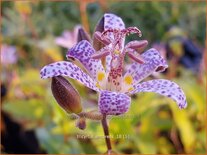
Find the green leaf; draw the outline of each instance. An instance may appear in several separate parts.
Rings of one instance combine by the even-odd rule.
[[[172,102],[174,101],[170,101],[170,107],[172,111],[174,120],[176,125],[177,126],[180,133],[182,143],[183,143],[185,150],[188,153],[192,153],[194,149],[196,140],[196,133],[191,122],[189,118],[186,110],[180,110],[175,103]]]
[[[24,124],[26,128],[35,127],[39,124],[45,123],[49,116],[49,112],[47,109],[47,107],[41,100],[37,99],[31,99],[27,100],[21,100],[6,102],[3,105],[3,110],[11,115],[13,119],[17,120],[19,122]],[[34,125],[35,122],[36,125]],[[32,123],[33,125],[31,126]]]

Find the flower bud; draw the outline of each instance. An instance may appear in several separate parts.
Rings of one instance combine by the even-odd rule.
[[[76,90],[65,78],[61,76],[57,76],[52,78],[52,82],[51,87],[53,95],[58,103],[66,112],[71,113],[80,113],[82,110],[81,101],[79,93]]]
[[[77,120],[76,124],[76,128],[77,127],[82,130],[84,130],[86,127],[86,121],[85,117],[81,117]]]
[[[103,43],[98,40],[100,39],[97,39],[97,36],[96,38],[94,34],[93,39],[93,46],[96,51],[97,51],[104,47],[104,44]],[[102,17],[96,26],[94,33],[95,35],[95,31],[97,34],[97,30],[99,32],[103,32],[104,30],[104,17]]]
[[[79,42],[83,40],[86,40],[90,42],[90,38],[87,32],[81,27],[78,29],[78,35],[77,42]]]

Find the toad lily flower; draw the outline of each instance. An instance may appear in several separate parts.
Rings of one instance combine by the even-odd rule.
[[[87,72],[85,72],[76,65],[71,62],[61,61],[45,66],[41,71],[41,78],[49,78],[57,76],[66,76],[70,78],[75,79],[89,88],[98,92],[99,96],[98,107],[100,112],[104,115],[119,115],[128,111],[131,101],[130,95],[141,92],[154,92],[173,99],[181,109],[186,107],[187,105],[185,96],[183,92],[177,84],[168,80],[160,79],[139,83],[154,72],[162,72],[168,67],[165,61],[157,50],[153,49],[148,50],[142,54],[140,54],[141,50],[147,45],[147,41],[144,40],[140,41],[134,41],[130,42],[124,46],[125,36],[131,33],[136,33],[141,37],[141,32],[138,28],[134,27],[125,28],[125,26],[121,18],[113,14],[105,14],[102,21],[104,26],[102,32],[99,31],[95,32],[94,37],[100,41],[105,46],[98,51],[97,52],[87,40],[82,40],[67,52],[67,59],[72,58],[79,61]],[[134,61],[124,74],[124,58],[127,54]],[[102,65],[102,60],[105,59],[105,66]]]

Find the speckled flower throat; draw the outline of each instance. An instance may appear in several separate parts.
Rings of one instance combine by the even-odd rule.
[[[106,56],[111,57],[107,60],[109,61],[110,69],[108,73],[109,74],[106,74],[102,72],[98,72],[97,77],[97,84],[100,88],[105,89],[110,91],[114,91],[123,92],[128,91],[125,89],[127,86],[128,90],[132,90],[133,88],[132,84],[133,78],[130,76],[128,76],[123,79],[122,74],[123,76],[124,62],[124,58],[127,52],[131,52],[133,50],[129,47],[127,45],[125,49],[124,46],[125,36],[131,34],[136,33],[140,36],[141,36],[141,32],[138,28],[134,27],[128,27],[130,28],[119,30],[121,29],[108,29],[100,34],[99,32],[96,32],[96,36],[100,41],[101,42],[106,45],[103,49],[100,50],[100,52],[96,52],[92,57],[92,58],[97,59],[101,59]],[[138,63],[143,63],[143,62],[140,55],[140,62],[139,60]],[[136,51],[133,51],[135,55],[139,55]],[[135,42],[130,42],[129,44],[131,45],[135,43],[136,44]]]

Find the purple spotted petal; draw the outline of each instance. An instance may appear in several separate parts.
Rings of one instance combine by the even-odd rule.
[[[104,71],[104,69],[102,65],[101,60],[93,59],[91,57],[95,52],[94,48],[92,46],[88,41],[84,40],[82,41],[81,41],[75,46],[69,50],[66,56],[67,58],[71,58],[71,57],[76,59],[80,61],[87,70],[91,76],[95,79],[98,71]]]
[[[125,25],[121,18],[113,14],[109,14],[107,13],[105,14],[104,15],[104,30],[111,29],[121,29],[119,30],[125,29]],[[110,36],[113,37],[113,35]]]
[[[187,104],[185,95],[183,91],[181,89],[177,84],[173,82],[168,80],[161,79],[159,80],[153,80],[141,83],[135,86],[135,89],[129,94],[133,94],[141,92],[154,92],[163,95],[172,99],[177,102],[178,105],[180,109],[186,108]]]
[[[162,57],[159,52],[155,49],[151,48],[153,49],[150,49],[141,55],[144,60],[145,63],[141,64],[140,64],[136,62],[132,63],[128,70],[127,71],[125,75],[131,75],[133,77],[134,81],[133,80],[133,85],[135,85],[150,75],[154,72],[161,72],[165,70],[168,66],[166,62]]]
[[[123,114],[128,111],[131,102],[131,98],[125,94],[123,93],[113,92],[105,90],[100,93],[99,100],[98,104],[99,110],[102,114],[111,115],[118,115]]]
[[[104,16],[104,29],[106,30],[110,28],[118,29],[123,30],[121,29],[125,29],[125,25],[121,18],[114,14],[109,13],[105,13]]]
[[[54,63],[53,63],[42,68],[40,72],[41,76],[41,78],[46,79],[44,78],[49,78],[61,75],[62,76],[67,76],[80,82],[86,86],[96,91],[100,91],[99,90],[95,85],[96,84],[93,79],[90,78],[90,76],[83,72],[79,67],[74,64],[70,62],[62,61]]]
[[[121,30],[125,29],[125,25],[121,18],[113,14],[109,14],[107,13],[105,14],[104,15],[104,30],[111,29],[117,29]],[[114,36],[113,33],[108,33],[108,38],[109,36],[110,40],[114,40]],[[125,36],[122,41],[122,46],[124,47]]]

